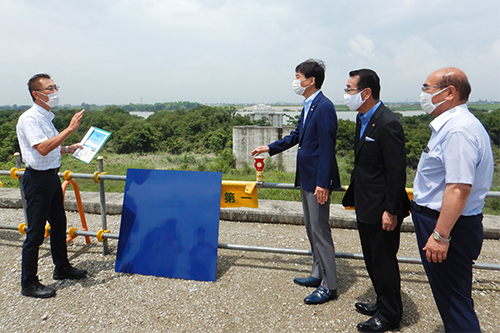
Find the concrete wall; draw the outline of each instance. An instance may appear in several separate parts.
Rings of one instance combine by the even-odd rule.
[[[236,159],[236,164],[237,168],[241,168],[246,163],[253,167],[254,159],[249,153],[255,148],[262,145],[266,145],[282,138],[294,130],[294,127],[284,126],[286,127],[252,126],[235,126],[233,129],[233,153]],[[297,145],[289,149],[270,158],[269,154],[264,154],[265,158],[265,163],[271,160],[274,162],[283,164],[287,172],[295,172],[296,166]],[[266,170],[264,168],[264,176]]]
[[[278,127],[282,127],[283,125],[283,113],[261,113],[254,112],[246,114],[249,116],[250,120],[255,121],[265,118],[267,118],[267,119],[271,125],[272,126]]]

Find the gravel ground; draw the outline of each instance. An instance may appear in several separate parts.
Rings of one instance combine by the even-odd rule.
[[[102,256],[102,244],[92,237],[92,244],[86,245],[83,237],[78,237],[68,245],[70,260],[75,266],[89,270],[88,278],[78,281],[56,281],[52,279],[53,266],[50,253],[49,242],[45,241],[40,250],[39,273],[42,282],[58,290],[55,298],[42,300],[25,297],[20,294],[21,249],[24,236],[13,230],[0,230],[0,258],[3,268],[0,273],[0,328],[4,332],[356,332],[355,324],[368,318],[354,311],[355,301],[373,301],[374,293],[362,260],[337,259],[337,270],[339,285],[339,299],[320,305],[305,305],[302,299],[314,290],[292,284],[293,277],[308,277],[312,257],[306,256],[237,251],[220,249],[218,255],[217,281],[213,283],[118,273],[114,271],[115,255],[118,241],[110,239],[109,244],[112,255]],[[401,332],[444,332],[443,327],[422,266],[413,264],[400,264],[404,310]],[[225,243],[309,249],[304,226],[226,222],[221,220],[219,242]],[[500,326],[500,275],[498,271],[475,270],[473,292],[477,312],[484,332],[496,332]],[[356,230],[332,229],[337,252],[361,253]],[[499,264],[500,260],[500,240],[486,240],[478,262]],[[416,241],[413,233],[403,233],[399,256],[417,257]],[[0,224],[18,225],[23,219],[23,211],[14,209],[0,209]],[[89,230],[98,231],[101,223],[99,215],[86,215]],[[109,216],[108,225],[112,233],[119,233],[120,216]],[[76,213],[68,213],[68,227],[79,227],[79,218]]]

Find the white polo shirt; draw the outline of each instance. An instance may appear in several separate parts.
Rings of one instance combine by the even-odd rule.
[[[55,116],[53,112],[47,110],[35,103],[32,107],[23,113],[19,118],[16,129],[18,140],[20,146],[22,159],[26,166],[40,171],[45,170],[59,168],[61,165],[60,161],[61,155],[60,151],[61,145],[44,156],[39,153],[34,146],[60,134],[54,126],[52,121]]]
[[[424,150],[419,161],[417,173],[414,182],[414,201],[419,205],[440,211],[442,206],[442,201],[445,188],[448,183],[472,184],[471,192],[461,215],[470,216],[480,214],[484,205],[484,200],[491,186],[494,168],[494,161],[491,146],[490,138],[483,125],[468,109],[466,104],[462,104],[441,114],[430,123],[432,134],[427,146]]]

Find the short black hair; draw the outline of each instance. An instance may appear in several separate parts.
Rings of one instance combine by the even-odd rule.
[[[45,73],[40,73],[35,75],[29,80],[27,86],[28,84],[29,93],[33,100],[34,102],[35,100],[35,99],[32,93],[32,91],[35,91],[39,89],[40,80],[43,79],[51,79],[50,75]]]
[[[299,72],[303,74],[306,78],[315,77],[315,87],[320,90],[325,78],[325,71],[326,67],[323,61],[316,59],[311,58],[301,63],[295,68],[295,73]]]
[[[380,84],[380,80],[376,72],[370,69],[361,69],[357,70],[354,70],[348,73],[350,77],[357,76],[359,77],[357,85],[357,88],[361,90],[368,88],[370,88],[372,92],[372,95],[375,100],[379,100],[381,87]]]

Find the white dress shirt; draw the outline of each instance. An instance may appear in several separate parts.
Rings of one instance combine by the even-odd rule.
[[[60,150],[60,146],[50,152],[45,156],[41,155],[34,146],[60,134],[54,126],[52,121],[55,116],[53,112],[47,110],[35,103],[33,106],[22,114],[19,119],[16,128],[17,135],[23,161],[27,166],[39,171],[58,168],[61,166],[60,160],[61,156]]]
[[[416,177],[414,181],[414,201],[419,205],[440,211],[445,188],[447,183],[456,183],[473,185],[465,207],[461,215],[470,216],[480,214],[484,205],[484,200],[491,185],[494,167],[494,161],[491,146],[490,138],[483,125],[468,109],[466,104],[462,104],[441,114],[430,123],[432,134],[427,146],[422,153],[419,163]]]
[[[303,101],[304,107],[304,113],[303,124],[305,124],[308,113],[316,96],[322,91],[320,89]]]

